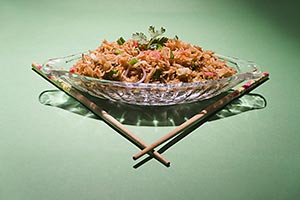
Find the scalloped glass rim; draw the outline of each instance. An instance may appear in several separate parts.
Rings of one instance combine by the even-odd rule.
[[[234,76],[216,80],[209,80],[204,82],[182,83],[171,84],[165,83],[155,84],[157,83],[138,83],[114,81],[101,79],[70,73],[69,70],[81,57],[82,53],[62,57],[50,59],[43,64],[42,71],[46,74],[50,74],[68,83],[72,86],[81,91],[86,92],[95,97],[104,98],[125,103],[139,105],[161,105],[159,106],[193,102],[211,98],[223,92],[227,91],[245,80],[259,78],[262,74],[258,66],[255,62],[245,60],[238,58],[216,54],[220,59],[225,60],[228,65],[235,68],[237,72]]]

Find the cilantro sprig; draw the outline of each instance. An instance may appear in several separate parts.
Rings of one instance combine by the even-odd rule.
[[[148,38],[145,34],[141,32],[137,32],[132,35],[132,38],[137,41],[141,50],[148,50],[148,49],[152,50],[157,49],[161,49],[168,40],[168,38],[166,37],[159,37],[167,30],[162,27],[158,30],[156,30],[154,26],[150,26],[148,30],[149,34],[151,38],[149,40]]]

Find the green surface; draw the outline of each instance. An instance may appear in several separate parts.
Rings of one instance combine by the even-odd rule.
[[[5,0],[0,2],[0,60],[1,66],[0,93],[0,199],[15,200],[122,199],[250,199],[280,199],[284,200],[300,199],[300,165],[299,104],[300,98],[298,86],[299,80],[299,34],[298,5],[292,1],[277,2],[269,1],[180,1],[176,0],[158,1],[117,0],[113,1],[15,1]],[[153,159],[136,170],[131,167],[136,163],[130,158],[139,150],[101,121],[75,114],[55,107],[45,106],[39,102],[38,97],[43,91],[55,88],[32,71],[30,66],[33,61],[42,62],[48,58],[66,55],[97,47],[103,39],[114,40],[121,36],[128,39],[134,31],[145,31],[149,25],[164,26],[167,30],[166,35],[171,36],[178,35],[181,39],[225,55],[231,55],[255,61],[266,71],[270,72],[270,80],[252,92],[262,95],[267,101],[266,107],[222,119],[207,122],[163,154],[172,162],[168,169]],[[159,127],[125,125],[132,131],[149,143],[174,128],[169,126]]]

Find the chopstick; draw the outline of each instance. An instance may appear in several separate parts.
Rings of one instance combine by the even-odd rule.
[[[133,156],[134,160],[138,159],[146,153],[152,150],[166,141],[170,139],[178,134],[188,127],[194,125],[202,120],[203,120],[222,108],[234,100],[240,97],[245,94],[245,93],[250,91],[268,79],[270,73],[264,72],[260,78],[248,81],[248,82],[231,93],[227,95],[222,98],[201,111],[185,122],[180,125],[176,128],[153,143],[149,145]]]
[[[147,148],[147,144],[130,131],[114,118],[96,104],[83,95],[75,89],[73,87],[63,84],[58,81],[53,77],[47,75],[47,74],[43,73],[41,69],[42,67],[41,65],[36,63],[32,63],[32,69],[44,78],[61,90],[70,96],[74,98],[96,115],[102,119],[119,133],[123,135],[124,136],[138,147],[138,148],[143,149]],[[168,167],[170,166],[170,161],[169,161],[156,151],[148,151],[149,155],[153,157],[159,161],[163,164]]]

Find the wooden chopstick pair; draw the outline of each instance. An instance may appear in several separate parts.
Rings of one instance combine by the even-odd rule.
[[[32,63],[32,69],[59,89],[61,90],[78,101],[97,116],[101,118],[102,119],[119,133],[130,141],[138,147],[138,148],[143,149],[147,148],[147,144],[130,131],[114,118],[96,104],[83,95],[75,89],[73,87],[65,85],[65,83],[58,80],[56,77],[50,76],[46,74],[41,70],[42,66],[36,63]],[[153,157],[163,164],[168,167],[170,166],[170,161],[169,161],[156,151],[148,151],[150,152],[146,152],[152,157]]]
[[[176,128],[156,141],[145,148],[133,156],[134,160],[138,159],[146,153],[150,151],[177,135],[187,128],[198,123],[203,120],[207,119],[209,117],[213,114],[220,110],[234,100],[240,97],[249,92],[264,82],[269,79],[269,74],[265,71],[260,78],[248,81],[248,82],[231,93],[223,97],[217,101],[201,111],[185,122],[180,125]]]

